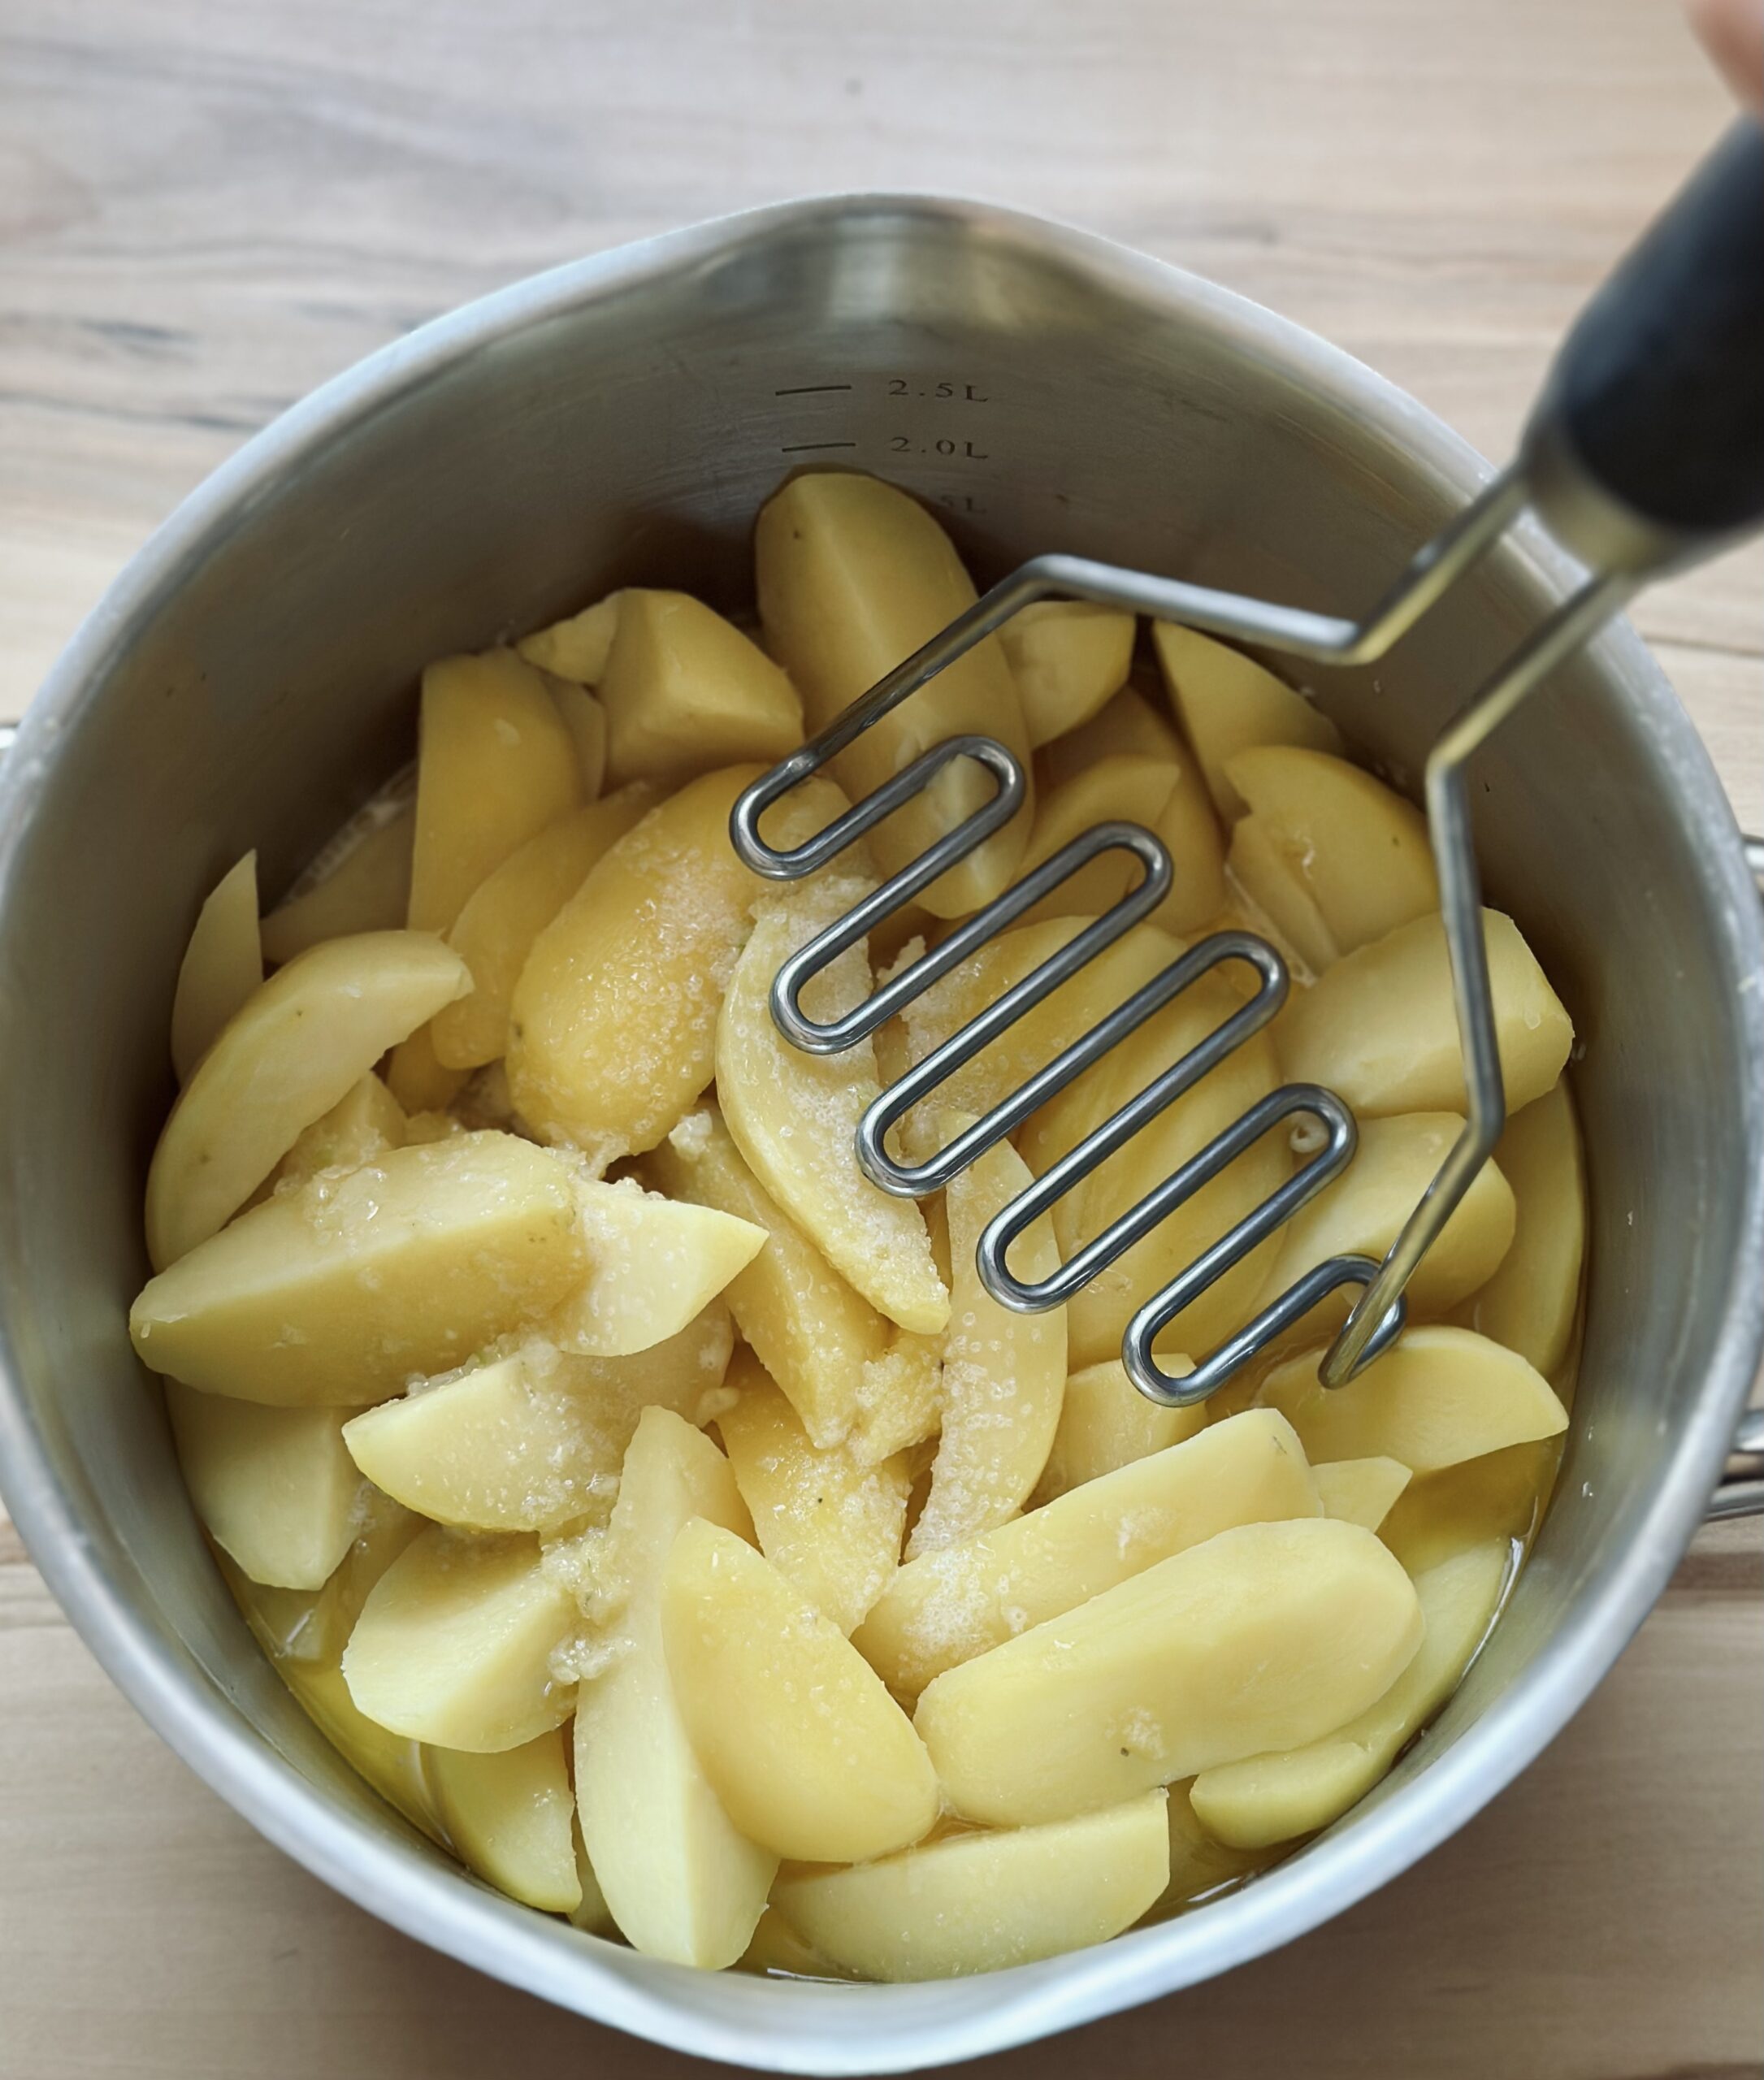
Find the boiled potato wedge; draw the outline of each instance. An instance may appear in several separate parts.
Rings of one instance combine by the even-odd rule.
[[[722,1384],[733,1345],[728,1311],[713,1305],[675,1336],[635,1356],[605,1358],[576,1357],[539,1341],[366,1411],[347,1424],[343,1441],[355,1464],[379,1488],[436,1522],[478,1530],[548,1532],[574,1520],[603,1519],[609,1514],[623,1455],[644,1406],[663,1406],[696,1423],[700,1406]]]
[[[1152,1787],[1271,1749],[1301,1746],[1348,1722],[1380,1696],[1415,1655],[1424,1626],[1410,1579],[1376,1537],[1358,1527],[1320,1518],[1229,1528],[938,1677],[921,1696],[915,1718],[953,1811],[999,1826],[1029,1825],[1118,1804]]]
[[[1168,1796],[1169,1880],[1159,1906],[1172,1908],[1215,1896],[1236,1886],[1274,1860],[1274,1852],[1240,1850],[1227,1847],[1207,1832],[1194,1815],[1190,1800],[1190,1783],[1177,1783],[1169,1787]]]
[[[170,1048],[179,1081],[185,1082],[213,1041],[263,981],[263,959],[259,931],[255,851],[246,853],[214,888],[201,908],[178,974],[171,1016]]]
[[[943,528],[925,508],[898,488],[858,474],[816,472],[793,477],[761,509],[756,535],[756,587],[767,646],[802,696],[808,731],[817,731],[976,601],[975,589]],[[1016,682],[998,637],[987,637],[865,732],[834,763],[838,778],[854,800],[868,794],[923,752],[951,737],[977,732],[1002,743],[1028,766],[1030,743]],[[991,795],[992,782],[969,761],[957,761],[872,836],[883,873],[895,873]],[[1033,825],[1032,798],[1016,818],[921,895],[923,905],[940,918],[961,916],[1000,892],[1012,877]]]
[[[646,1410],[627,1451],[609,1536],[605,1588],[610,1653],[605,1670],[580,1687],[575,1729],[575,1785],[583,1844],[614,1922],[634,1948],[675,1962],[718,1970],[742,1956],[764,1909],[778,1859],[739,1832],[717,1796],[690,1741],[668,1671],[662,1637],[663,1584],[677,1533],[696,1519],[744,1534],[748,1521],[727,1462],[709,1439],[667,1410]]]
[[[604,854],[646,813],[654,797],[646,787],[633,787],[566,814],[516,850],[469,896],[449,935],[449,942],[471,973],[472,992],[436,1013],[428,1031],[436,1060],[449,1070],[474,1068],[503,1057],[508,1048],[510,1009],[517,983],[536,938],[576,891]]]
[[[547,1913],[572,1914],[582,1906],[583,1888],[577,1869],[574,1831],[574,1798],[566,1766],[566,1733],[555,1728],[517,1748],[488,1755],[436,1748],[427,1756],[430,1774],[449,1841],[463,1863],[504,1894]]]
[[[150,1281],[131,1309],[130,1334],[142,1362],[198,1389],[274,1405],[361,1406],[401,1389],[411,1375],[444,1372],[499,1336],[532,1326],[582,1283],[588,1266],[573,1181],[553,1157],[514,1138],[488,1130],[397,1150],[340,1178],[327,1173],[255,1207]]]
[[[1165,1407],[1151,1400],[1135,1389],[1119,1358],[1086,1367],[1068,1376],[1059,1426],[1036,1493],[1037,1501],[1049,1502],[1087,1483],[1195,1436],[1207,1423],[1207,1406]],[[1161,1350],[1158,1354],[1165,1369],[1180,1372],[1193,1369],[1185,1359]]]
[[[561,677],[548,676],[548,689],[575,746],[584,804],[592,804],[601,795],[606,777],[609,730],[605,709],[587,688]]]
[[[859,1389],[857,1416],[847,1441],[859,1464],[877,1467],[898,1453],[921,1445],[937,1436],[941,1425],[943,1400],[943,1340],[901,1331],[882,1355],[866,1363]]]
[[[765,1558],[731,1532],[699,1519],[685,1525],[674,1543],[661,1588],[661,1629],[673,1692],[696,1753],[731,1821],[751,1840],[785,1857],[821,1863],[864,1861],[909,1845],[927,1834],[938,1814],[938,1785],[927,1754],[904,1714],[838,1627]]]
[[[414,930],[444,934],[452,929],[468,898],[514,852],[582,800],[582,777],[574,743],[540,673],[511,650],[444,658],[428,666],[423,674],[411,887],[408,922]]]
[[[1064,847],[1100,823],[1118,819],[1156,830],[1177,779],[1177,768],[1130,756],[1102,760],[1064,784],[1040,795],[1034,830],[1018,873],[1021,879]],[[1016,929],[1021,930],[1044,918],[1099,915],[1112,908],[1143,878],[1138,860],[1126,852],[1109,850],[1077,869],[1023,915]]]
[[[614,592],[576,614],[522,638],[514,647],[522,658],[539,669],[585,687],[595,687],[603,676],[616,631],[622,594]]]
[[[895,1574],[853,1642],[898,1695],[916,1696],[941,1673],[1078,1606],[1163,1560],[1241,1523],[1317,1516],[1320,1507],[1302,1448],[1289,1424],[1268,1410],[1242,1412],[1164,1450],[1116,1470],[981,1536],[912,1560]]]
[[[385,1082],[397,1103],[413,1121],[422,1115],[440,1113],[453,1104],[466,1087],[470,1071],[443,1065],[435,1052],[431,1025],[425,1025],[393,1049],[386,1065]]]
[[[582,1178],[575,1185],[579,1220],[591,1268],[588,1276],[553,1317],[548,1332],[562,1350],[584,1356],[613,1358],[644,1351],[681,1332],[766,1245],[767,1231],[736,1216],[646,1191],[632,1178],[612,1183]]]
[[[1578,1306],[1587,1233],[1587,1205],[1584,1154],[1572,1101],[1565,1081],[1560,1079],[1549,1090],[1510,1116],[1494,1159],[1509,1179],[1516,1202],[1516,1228],[1512,1248],[1470,1306],[1469,1326],[1523,1356],[1544,1376],[1554,1378],[1567,1356]]]
[[[1102,760],[1125,756],[1178,766],[1190,756],[1167,713],[1133,683],[1119,691],[1094,717],[1038,749],[1036,761],[1038,780],[1047,787],[1059,786]]]
[[[1312,1475],[1325,1515],[1377,1532],[1412,1478],[1410,1469],[1398,1461],[1381,1454],[1326,1462],[1313,1467]]]
[[[349,845],[336,866],[306,892],[288,899],[263,919],[261,930],[262,958],[271,965],[282,965],[312,945],[362,933],[403,928],[408,914],[414,821],[414,804],[407,801],[388,815],[373,821]]]
[[[802,704],[785,674],[747,635],[704,604],[683,593],[635,588],[621,594],[615,632],[596,691],[608,719],[607,772],[613,786],[644,780],[668,787],[716,768],[748,760],[768,766],[802,743]]]
[[[356,1537],[362,1480],[340,1438],[347,1409],[267,1407],[199,1393],[170,1379],[166,1383],[167,1405],[184,1478],[198,1514],[212,1536],[254,1582],[303,1591],[320,1589],[339,1566]]]
[[[436,1525],[422,1532],[386,1571],[367,1596],[343,1655],[342,1670],[357,1709],[388,1731],[439,1746],[487,1754],[519,1747],[562,1723],[573,1708],[574,1685],[553,1679],[550,1659],[568,1636],[576,1613],[570,1596],[546,1573],[537,1540],[529,1537],[475,1538]]]
[[[1504,1540],[1485,1542],[1421,1574],[1415,1584],[1426,1628],[1419,1651],[1385,1695],[1357,1718],[1324,1740],[1295,1749],[1253,1757],[1201,1772],[1191,1788],[1192,1809],[1207,1831],[1230,1847],[1259,1849],[1327,1827],[1381,1779],[1408,1739],[1438,1711],[1455,1689],[1493,1619],[1511,1562],[1511,1549]]]
[[[751,1353],[744,1350],[730,1370],[728,1384],[739,1389],[739,1399],[720,1414],[717,1424],[743,1499],[751,1514],[761,1550],[785,1578],[844,1634],[851,1634],[898,1568],[911,1476],[904,1454],[866,1467],[843,1444],[818,1450],[811,1441],[796,1412]]]
[[[1007,1310],[985,1289],[976,1267],[975,1250],[986,1224],[1032,1182],[1028,1170],[1008,1142],[999,1142],[951,1181],[945,1193],[951,1270],[951,1313],[943,1358],[941,1427],[929,1495],[908,1542],[909,1557],[928,1554],[1003,1523],[1023,1506],[1042,1475],[1059,1422],[1067,1369],[1065,1309],[1025,1315]],[[1060,1263],[1051,1220],[1045,1215],[1031,1224],[1012,1250],[1012,1268],[1020,1276],[1036,1281],[1051,1275]],[[955,1131],[960,1116],[945,1116],[945,1138]]]
[[[404,1112],[380,1078],[371,1070],[324,1115],[302,1130],[273,1174],[276,1185],[301,1185],[325,1169],[353,1169],[405,1142],[407,1123]]]
[[[956,1831],[917,1848],[852,1870],[793,1872],[781,1877],[773,1895],[778,1909],[820,1956],[865,1978],[888,1982],[927,1980],[1007,1969],[1103,1942],[1133,1925],[1164,1891],[1169,1874],[1169,1842],[1161,1790],[1103,1811],[1044,1826],[1001,1831]]]
[[[837,1271],[755,1176],[716,1108],[689,1114],[644,1163],[645,1176],[667,1196],[716,1209],[765,1230],[767,1243],[723,1289],[726,1302],[748,1345],[796,1410],[811,1441],[820,1449],[838,1445],[850,1432],[860,1415],[867,1369],[888,1348],[889,1325]]]
[[[739,1152],[765,1188],[852,1286],[882,1315],[907,1329],[934,1333],[948,1320],[949,1296],[933,1263],[923,1219],[916,1202],[886,1195],[863,1174],[853,1141],[860,1119],[880,1092],[873,1046],[866,1040],[834,1056],[812,1056],[790,1046],[774,1023],[768,998],[778,965],[845,908],[844,884],[831,883],[764,908],[738,960],[722,1005],[716,1036],[716,1077],[723,1116]],[[869,970],[861,947],[853,947],[809,985],[802,999],[809,1015],[823,1020],[848,1011],[869,991]]]
[[[999,639],[1016,681],[1030,746],[1038,747],[1087,722],[1125,686],[1130,673],[1136,623],[1132,613],[1086,600],[1043,600],[1021,609],[999,628]]]
[[[465,964],[440,942],[425,934],[392,931],[323,944],[297,957],[255,990],[202,1058],[167,1120],[149,1169],[145,1214],[148,1251],[156,1269],[162,1269],[216,1233],[263,1181],[303,1129],[340,1100],[391,1046],[471,986]]]
[[[1264,1380],[1258,1398],[1289,1416],[1314,1462],[1388,1455],[1421,1476],[1503,1448],[1557,1436],[1567,1428],[1567,1412],[1549,1385],[1523,1358],[1474,1332],[1452,1326],[1429,1326],[1406,1331],[1393,1347],[1350,1383],[1337,1389],[1324,1389],[1316,1376],[1321,1351],[1303,1354],[1276,1367]]]
[[[1172,622],[1152,623],[1154,644],[1172,700],[1220,812],[1229,822],[1245,812],[1246,804],[1226,773],[1230,758],[1252,746],[1277,744],[1302,747],[1338,756],[1343,747],[1337,726],[1297,692],[1254,660],[1211,637]]]
[[[1420,917],[1339,960],[1282,1015],[1279,1038],[1281,1061],[1289,1077],[1333,1088],[1362,1120],[1426,1111],[1463,1112],[1466,1103],[1464,1075],[1443,925],[1437,914]],[[1507,1106],[1515,1113],[1549,1090],[1567,1060],[1575,1034],[1569,1016],[1512,921],[1499,912],[1484,910],[1485,943]]]

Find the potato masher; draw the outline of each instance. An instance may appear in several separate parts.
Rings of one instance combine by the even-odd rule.
[[[992,777],[992,796],[780,966],[770,993],[774,1020],[795,1046],[832,1055],[859,1043],[1099,853],[1125,851],[1142,867],[1139,884],[880,1094],[856,1135],[860,1166],[882,1190],[912,1198],[934,1193],[1204,973],[1229,960],[1250,964],[1256,986],[1246,1003],[1072,1149],[994,1217],[977,1245],[977,1270],[989,1293],[1015,1311],[1037,1312],[1068,1300],[1260,1137],[1287,1119],[1308,1116],[1321,1142],[1283,1184],[1138,1309],[1122,1339],[1123,1363],[1140,1393],[1164,1405],[1201,1402],[1320,1299],[1344,1285],[1363,1289],[1320,1363],[1324,1384],[1342,1385],[1380,1354],[1403,1327],[1406,1285],[1494,1149],[1506,1116],[1465,780],[1467,760],[1504,719],[1651,578],[1703,558],[1764,523],[1764,131],[1741,119],[1598,292],[1562,344],[1513,462],[1415,557],[1367,616],[1350,620],[1058,553],[1027,561],[743,793],[730,818],[734,847],[754,872],[781,882],[809,876],[927,786],[956,759],[972,760]],[[984,735],[955,736],[932,748],[807,842],[780,852],[759,834],[765,812],[969,648],[1032,601],[1061,596],[1115,605],[1319,663],[1363,664],[1388,652],[1528,509],[1584,567],[1586,576],[1463,705],[1429,753],[1424,789],[1466,1072],[1467,1124],[1384,1259],[1341,1254],[1317,1264],[1183,1376],[1166,1372],[1152,1354],[1155,1337],[1179,1311],[1322,1190],[1353,1157],[1357,1127],[1340,1097],[1315,1085],[1288,1084],[1258,1103],[1042,1281],[1024,1283],[1008,1267],[1011,1243],[1033,1221],[1276,1014],[1289,987],[1281,956],[1257,935],[1229,930],[1200,941],[925,1162],[902,1163],[886,1145],[891,1128],[964,1063],[1151,912],[1169,890],[1172,864],[1158,838],[1129,822],[1104,822],[1075,838],[841,1017],[818,1024],[801,1008],[804,986],[1010,820],[1025,800],[1024,771],[1010,750]]]

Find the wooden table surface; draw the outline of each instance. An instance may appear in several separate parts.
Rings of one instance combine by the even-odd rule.
[[[1723,93],[1664,0],[7,0],[0,12],[0,717],[17,713],[81,616],[154,523],[241,440],[320,379],[432,314],[535,269],[665,227],[798,192],[885,186],[975,192],[1091,226],[1212,275],[1329,336],[1418,395],[1492,455],[1509,448],[1554,340],[1592,284],[1725,119]],[[1756,1526],[1705,1533],[1616,1673],[1520,1783],[1418,1870],[1311,1938],[1207,1988],[976,2069],[1003,2080],[1080,2071],[1481,2080],[1757,2074],[1764,2049],[1764,1564]],[[453,2080],[525,2067],[644,2078],[705,2069],[563,2016],[419,1949],[341,1901],[260,1841],[158,1744],[95,1668],[0,1519],[0,2073],[6,2079]],[[1754,549],[1649,594],[1636,616],[1714,749],[1742,819],[1764,828],[1764,552]]]

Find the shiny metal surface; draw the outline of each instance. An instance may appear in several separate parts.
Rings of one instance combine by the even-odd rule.
[[[184,1497],[158,1399],[127,1351],[124,1309],[145,1272],[138,1226],[145,1157],[171,1091],[164,1040],[176,964],[202,895],[253,843],[271,894],[410,750],[415,674],[427,657],[548,619],[622,582],[690,583],[725,605],[748,597],[752,514],[807,449],[879,470],[942,505],[966,553],[990,577],[1047,548],[1333,611],[1366,598],[1485,482],[1479,460],[1413,403],[1322,343],[1206,284],[1081,235],[972,205],[874,198],[798,205],[676,235],[528,282],[402,340],[298,407],[216,474],[132,564],[58,667],[0,775],[0,1031],[13,1099],[0,1118],[0,1477],[31,1552],[93,1650],[153,1725],[262,1832],[373,1912],[482,1970],[684,2052],[793,2072],[892,2071],[978,2056],[1188,1984],[1294,1938],[1427,1853],[1527,1764],[1595,1686],[1662,1588],[1714,1490],[1756,1362],[1764,1317],[1764,933],[1731,814],[1695,735],[1633,634],[1614,625],[1477,753],[1471,801],[1491,899],[1514,912],[1565,995],[1586,1046],[1576,1084],[1589,1146],[1592,1233],[1586,1339],[1564,1481],[1502,1625],[1428,1740],[1351,1816],[1238,1894],[1101,1948],[989,1978],[915,1987],[838,1987],[690,1974],[533,1915],[466,1878],[352,1776],[258,1655],[208,1559]],[[1573,573],[1533,529],[1511,530],[1378,667],[1317,670],[1319,702],[1396,778],[1416,775],[1449,717],[1571,587]]]

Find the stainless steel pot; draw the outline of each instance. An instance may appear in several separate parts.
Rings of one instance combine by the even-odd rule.
[[[1412,401],[1319,340],[1204,283],[1081,234],[969,204],[866,198],[791,205],[648,242],[527,282],[420,331],[329,385],[251,443],[180,509],[120,578],[51,676],[0,779],[0,1040],[11,1097],[0,1124],[0,1460],[7,1502],[37,1562],[93,1651],[147,1718],[216,1790],[308,1868],[405,1931],[549,2000],[687,2052],[787,2071],[847,2074],[912,2069],[989,2052],[1194,1982],[1302,1934],[1411,1864],[1467,1819],[1539,1752],[1600,1680],[1658,1596],[1710,1500],[1753,1376],[1764,1320],[1764,939],[1740,838],[1703,748],[1636,638],[1614,630],[1507,726],[1485,759],[1478,827],[1493,899],[1515,911],[1568,1001],[1585,1046],[1577,1081],[1590,1146],[1593,1234],[1584,1361],[1562,1488],[1506,1618],[1442,1720],[1376,1794],[1321,1839],[1237,1896],[1101,1948],[978,1980],[893,1989],[693,1975],[514,1906],[464,1874],[368,1792],[315,1731],[251,1642],[197,1536],[155,1393],[129,1356],[124,1311],[145,1273],[138,1221],[145,1158],[170,1095],[165,1042],[172,976],[198,899],[220,869],[253,843],[273,890],[409,748],[414,676],[426,658],[536,624],[618,583],[688,583],[726,603],[747,594],[752,515],[784,472],[815,457],[874,469],[934,499],[983,570],[1057,548],[1354,611],[1484,476],[1482,462]],[[1331,674],[1317,691],[1350,733],[1397,771],[1414,770],[1451,705],[1562,588],[1566,572],[1539,537],[1521,533],[1375,671]]]

